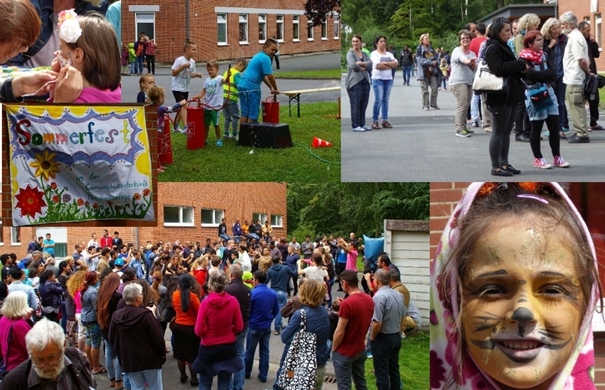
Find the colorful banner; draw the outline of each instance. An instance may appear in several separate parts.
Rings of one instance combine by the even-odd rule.
[[[145,124],[145,113],[142,107],[30,106],[6,105],[10,144],[10,167],[12,202],[12,218],[14,226],[93,220],[120,219],[155,220],[152,204],[152,176],[148,137]]]

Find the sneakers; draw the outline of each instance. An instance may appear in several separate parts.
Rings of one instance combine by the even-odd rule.
[[[367,358],[369,359],[373,359],[373,355],[371,351],[368,351],[367,354]]]
[[[465,130],[470,134],[474,134],[475,131],[469,129]]]
[[[565,133],[566,133],[570,131],[570,129],[565,127],[564,127],[560,130]]]
[[[353,128],[354,133],[355,132],[364,132],[366,131],[363,127],[359,126],[355,128]]]
[[[491,175],[496,176],[512,176],[513,174],[513,173],[503,169],[497,169],[499,170],[492,169],[491,171]]]
[[[485,132],[491,133],[492,131],[492,127],[490,126],[485,126],[484,128]]]
[[[363,128],[365,131],[371,131],[372,129],[373,128],[367,125],[364,125]]]
[[[554,156],[553,164],[555,167],[566,168],[570,166],[570,163],[566,161],[560,156]]]
[[[180,132],[184,134],[187,134],[188,132],[188,126],[184,126],[184,127],[180,129]]]
[[[590,138],[588,137],[579,137],[576,132],[576,134],[573,135],[567,138],[568,142],[571,143],[588,143],[590,142]]]
[[[440,107],[436,105],[430,107],[437,110],[440,110]]]
[[[548,169],[552,168],[552,165],[546,162],[547,161],[543,158],[535,158],[534,161],[534,166],[535,168],[544,169]]]
[[[223,142],[222,139],[218,139],[216,142],[216,146],[218,147],[222,147],[223,146]]]
[[[507,168],[501,168],[504,170],[509,172],[513,174],[520,174],[521,172],[521,171],[515,168],[510,164],[509,164],[505,167]]]
[[[430,107],[426,106],[422,108],[424,109],[423,110],[427,111],[430,109],[428,108]]]
[[[470,137],[470,133],[466,130],[459,130],[456,132],[456,136],[461,137],[465,137],[463,138]]]
[[[547,130],[543,132],[543,135],[547,137],[550,135],[550,132]]]
[[[478,121],[472,121],[472,127],[480,127]]]

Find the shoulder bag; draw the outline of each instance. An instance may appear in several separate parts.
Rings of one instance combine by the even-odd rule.
[[[509,87],[509,77],[498,77],[490,70],[485,59],[488,56],[487,49],[483,59],[479,64],[475,73],[474,79],[472,87],[475,93],[484,93],[488,94],[493,93],[508,93]]]
[[[277,384],[285,390],[308,390],[315,389],[317,370],[317,335],[306,331],[306,312],[301,308],[301,323],[300,330],[294,336],[286,357],[278,379]]]

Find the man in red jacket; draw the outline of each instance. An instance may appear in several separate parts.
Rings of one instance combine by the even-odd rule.
[[[106,248],[111,247],[112,237],[109,236],[107,228],[106,230],[105,228],[103,237],[101,237],[100,242],[101,249],[102,248]]]

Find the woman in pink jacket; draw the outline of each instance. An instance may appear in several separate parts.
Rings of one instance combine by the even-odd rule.
[[[201,303],[195,327],[195,332],[201,339],[197,360],[193,364],[193,369],[199,373],[200,388],[208,389],[212,387],[213,377],[218,376],[218,390],[228,390],[230,386],[230,381],[232,374],[243,369],[242,361],[238,356],[235,344],[236,334],[242,331],[244,326],[239,304],[236,298],[224,292],[224,288],[229,282],[228,276],[222,271],[210,273],[208,284],[209,295]]]
[[[28,352],[26,346],[25,337],[31,328],[30,318],[32,311],[27,302],[27,295],[21,291],[14,291],[7,296],[0,312],[3,316],[0,319],[0,350],[3,361],[6,362],[6,372],[10,371],[24,361],[28,359]],[[9,334],[11,339],[9,342]]]

